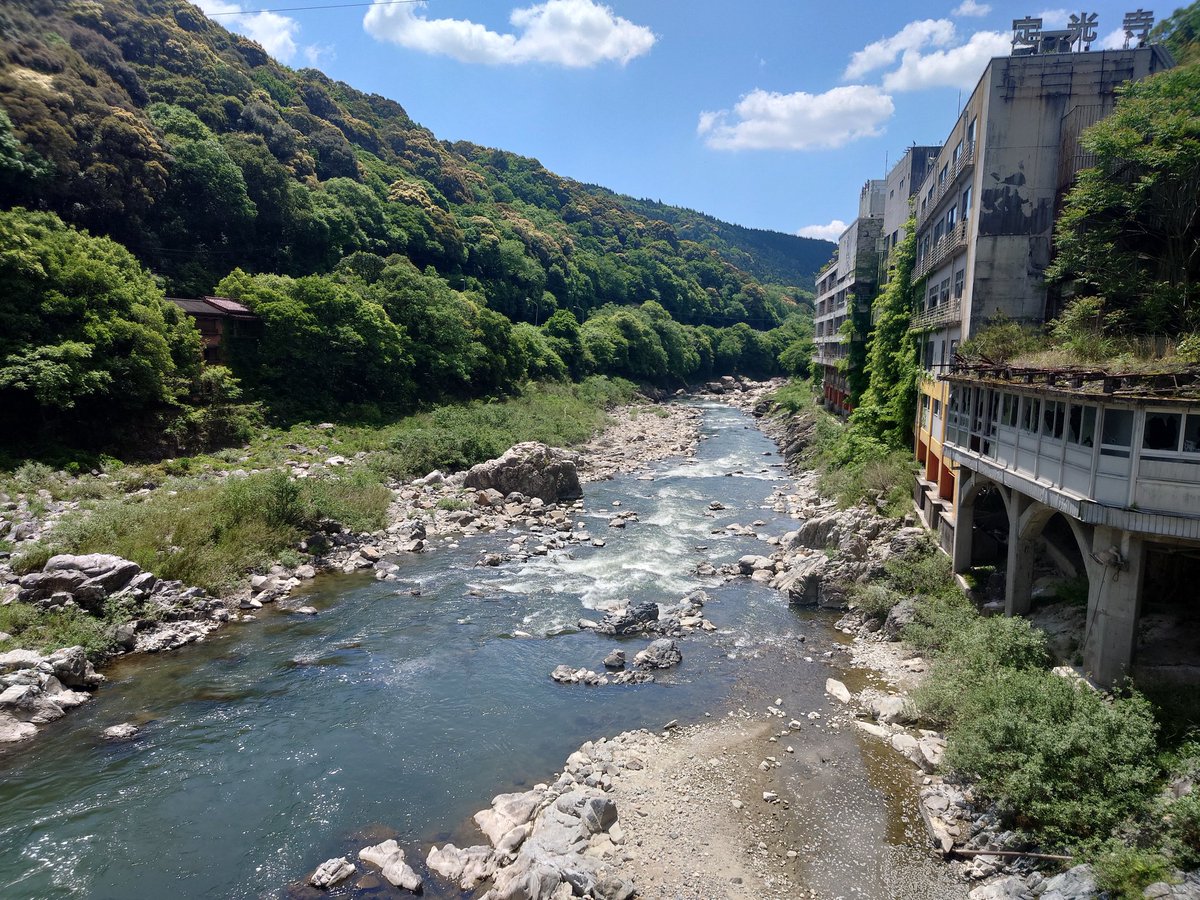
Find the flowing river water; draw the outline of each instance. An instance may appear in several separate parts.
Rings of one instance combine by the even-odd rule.
[[[741,704],[760,709],[780,696],[792,714],[825,709],[824,679],[835,672],[821,651],[838,637],[827,614],[790,608],[782,594],[745,579],[724,583],[691,574],[701,561],[721,565],[768,548],[755,538],[719,533],[722,525],[761,521],[760,534],[784,534],[795,522],[770,510],[770,496],[787,476],[773,445],[745,415],[720,404],[705,404],[696,459],[658,462],[645,473],[587,485],[579,520],[608,546],[582,546],[492,568],[475,565],[484,553],[505,549],[514,535],[481,534],[398,560],[400,583],[379,582],[364,574],[319,577],[301,600],[320,610],[312,619],[270,608],[254,623],[227,626],[197,645],[163,656],[130,659],[110,668],[95,701],[43,732],[35,745],[0,758],[0,897],[285,897],[321,861],[393,836],[420,861],[434,840],[476,844],[468,818],[495,794],[549,780],[581,742],[633,728],[659,728],[668,721],[697,722]],[[790,780],[805,863],[804,882],[822,897],[937,898],[963,895],[924,851],[912,774],[893,755],[851,733],[811,728],[796,735],[798,771]],[[720,631],[679,640],[685,661],[650,684],[593,688],[554,684],[547,674],[560,663],[597,669],[616,639],[576,630],[577,620],[624,598],[673,602],[697,587],[710,592],[705,612]],[[139,740],[114,744],[99,739],[103,728],[126,720],[141,725]],[[615,501],[641,518],[621,531],[606,526]],[[428,878],[425,896],[460,897]],[[622,643],[630,657],[647,639]]]

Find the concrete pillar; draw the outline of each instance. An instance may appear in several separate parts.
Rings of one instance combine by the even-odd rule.
[[[1022,516],[1030,501],[1014,489],[1011,493],[1011,501],[1008,505],[1009,527],[1008,536],[1005,605],[1006,616],[1026,615],[1030,611],[1032,603],[1033,573],[1035,558],[1035,545],[1033,541],[1020,539]]]
[[[1084,668],[1100,685],[1113,685],[1129,673],[1133,660],[1137,637],[1136,630],[1141,604],[1141,587],[1144,575],[1146,555],[1144,541],[1135,535],[1099,525],[1093,537],[1092,554],[1101,561],[1103,569],[1098,578],[1089,573],[1089,597],[1084,652]],[[1114,550],[1121,555],[1119,564],[1113,555]]]
[[[962,477],[956,485],[955,525],[951,555],[954,573],[963,573],[971,569],[973,557],[974,500],[963,503],[963,484],[969,480]],[[961,468],[959,473],[966,473]]]

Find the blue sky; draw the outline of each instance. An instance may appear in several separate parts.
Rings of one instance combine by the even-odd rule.
[[[256,10],[338,2],[328,0],[203,0],[198,4],[225,26],[254,38],[283,62],[296,68],[312,65],[362,90],[389,96],[441,139],[466,140],[535,157],[554,172],[621,192],[693,208],[742,225],[836,239],[839,223],[854,218],[859,188],[913,143],[940,143],[990,57],[1009,53],[1013,18],[1041,16],[1045,28],[1065,28],[1071,9],[957,0],[918,6],[892,2],[813,3],[802,0],[762,0],[741,4],[694,0],[450,0],[252,14]],[[1121,46],[1123,15],[1136,4],[1097,3],[1098,36],[1092,47]]]

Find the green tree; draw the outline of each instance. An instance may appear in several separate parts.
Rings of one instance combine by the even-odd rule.
[[[5,435],[25,435],[40,425],[44,431],[87,443],[108,436],[137,417],[173,403],[200,370],[199,336],[190,320],[163,298],[162,290],[126,249],[106,238],[94,238],[63,223],[56,215],[16,209],[0,213],[0,419]]]
[[[392,321],[383,309],[354,282],[341,282],[328,277],[308,276],[297,279],[275,275],[249,275],[239,269],[231,273],[217,287],[218,293],[246,303],[262,321],[262,335],[238,367],[246,385],[263,400],[285,416],[352,414],[362,406],[410,407],[414,399],[411,344],[403,328]]]
[[[1200,329],[1200,164],[1200,64],[1172,70],[1123,86],[1113,114],[1085,131],[1082,147],[1095,155],[1096,165],[1080,173],[1055,230],[1057,257],[1047,274],[1056,281],[1073,283],[1076,298],[1092,300],[1100,330],[1108,334],[1176,333]]]
[[[1188,6],[1178,9],[1170,16],[1158,23],[1152,31],[1151,39],[1164,42],[1180,65],[1188,65],[1200,62],[1200,2],[1193,2]]]

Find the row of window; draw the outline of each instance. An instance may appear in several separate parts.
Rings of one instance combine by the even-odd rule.
[[[1134,443],[1135,412],[1131,409],[1112,407],[1102,408],[1092,404],[1038,398],[981,388],[965,390],[953,388],[950,395],[947,420],[947,440],[961,444],[970,436],[987,438],[995,435],[997,426],[1007,426],[1028,434],[1083,447],[1094,447],[1099,422],[1101,452],[1106,455],[1127,456]],[[1150,410],[1145,415],[1139,445],[1144,455],[1164,457],[1174,454],[1200,454],[1200,414]]]
[[[972,119],[967,129],[965,138],[957,143],[952,152],[950,160],[943,164],[938,173],[936,184],[931,184],[922,201],[921,211],[923,216],[929,204],[933,202],[935,192],[944,188],[950,177],[950,172],[956,169],[965,152],[969,152],[975,146],[977,119]]]

